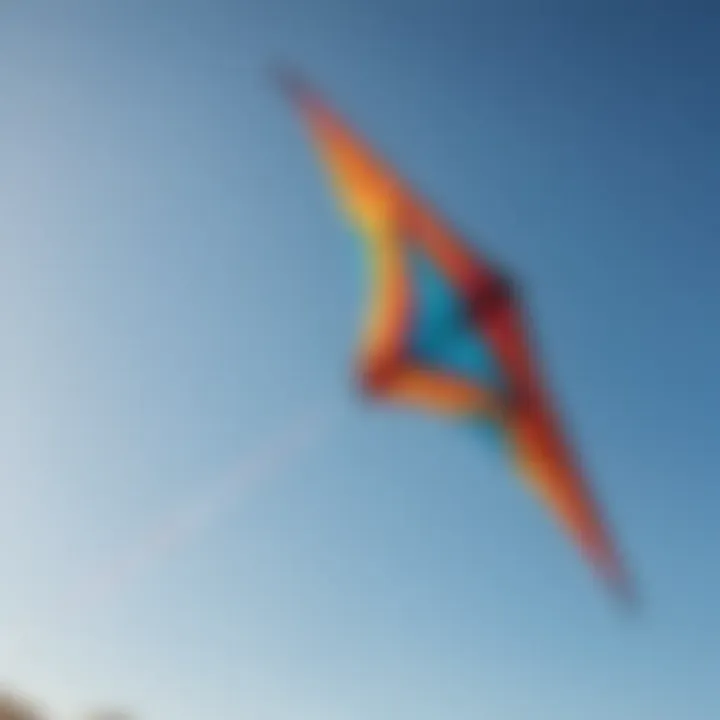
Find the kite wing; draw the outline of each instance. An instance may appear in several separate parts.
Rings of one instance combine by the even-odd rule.
[[[541,497],[602,576],[617,590],[627,592],[626,578],[594,502],[561,433],[531,354],[517,294],[505,274],[478,255],[313,91],[298,78],[283,75],[283,84],[301,115],[342,206],[365,243],[372,279],[369,306],[357,356],[359,382],[366,393],[474,422],[489,424],[514,461],[517,471]]]

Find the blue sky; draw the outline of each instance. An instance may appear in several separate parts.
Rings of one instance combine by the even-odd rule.
[[[0,574],[0,679],[46,699],[65,719],[97,703],[125,703],[146,718],[246,717],[261,720],[473,719],[504,720],[671,720],[719,716],[720,640],[718,380],[720,105],[717,94],[719,13],[708,3],[537,3],[315,0],[6,2],[0,6],[0,326],[4,339],[0,362]],[[269,81],[267,66],[278,59],[298,65],[462,230],[514,271],[526,289],[549,377],[640,586],[644,609],[634,619],[619,615],[565,541],[488,447],[455,426],[360,403],[351,383],[350,364],[362,295],[352,243],[296,121]]]

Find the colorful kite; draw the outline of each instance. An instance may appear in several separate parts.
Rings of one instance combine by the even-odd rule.
[[[628,588],[625,573],[577,466],[562,436],[528,344],[517,292],[507,276],[477,254],[312,90],[298,78],[283,74],[282,83],[308,127],[313,144],[328,172],[342,206],[365,242],[372,276],[369,310],[357,357],[359,381],[366,394],[489,426],[513,459],[517,471],[547,504],[597,570],[614,589],[626,595]]]

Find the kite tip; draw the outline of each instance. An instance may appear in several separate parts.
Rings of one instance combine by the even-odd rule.
[[[291,100],[299,100],[308,96],[309,89],[307,84],[299,73],[286,64],[282,63],[276,63],[270,69],[273,79],[283,93]]]
[[[624,583],[614,586],[614,593],[623,612],[629,615],[635,615],[639,608],[639,599],[635,589],[630,583]]]
[[[627,614],[635,614],[639,608],[640,603],[636,587],[628,574],[623,570],[617,569],[607,578],[612,592],[619,604]]]
[[[626,557],[605,537],[601,537],[600,541],[589,546],[591,550],[590,555],[591,563],[594,567],[597,578],[617,603],[625,611],[633,614],[638,609],[639,603],[637,588],[633,572],[631,572],[626,563]]]

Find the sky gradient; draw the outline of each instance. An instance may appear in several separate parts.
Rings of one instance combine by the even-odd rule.
[[[565,3],[481,2],[281,0],[102,0],[37,2],[0,3],[0,330],[4,339],[0,362],[0,574],[0,680],[44,698],[66,719],[98,703],[124,703],[146,719],[243,718],[255,720],[545,720],[703,720],[720,714],[719,442],[720,292],[720,96],[720,12],[709,3]],[[363,293],[356,248],[298,123],[267,72],[276,61],[300,68],[467,235],[513,271],[526,290],[549,378],[639,586],[641,613],[621,615],[547,517],[487,445],[453,425],[360,402],[352,384],[351,363]]]

